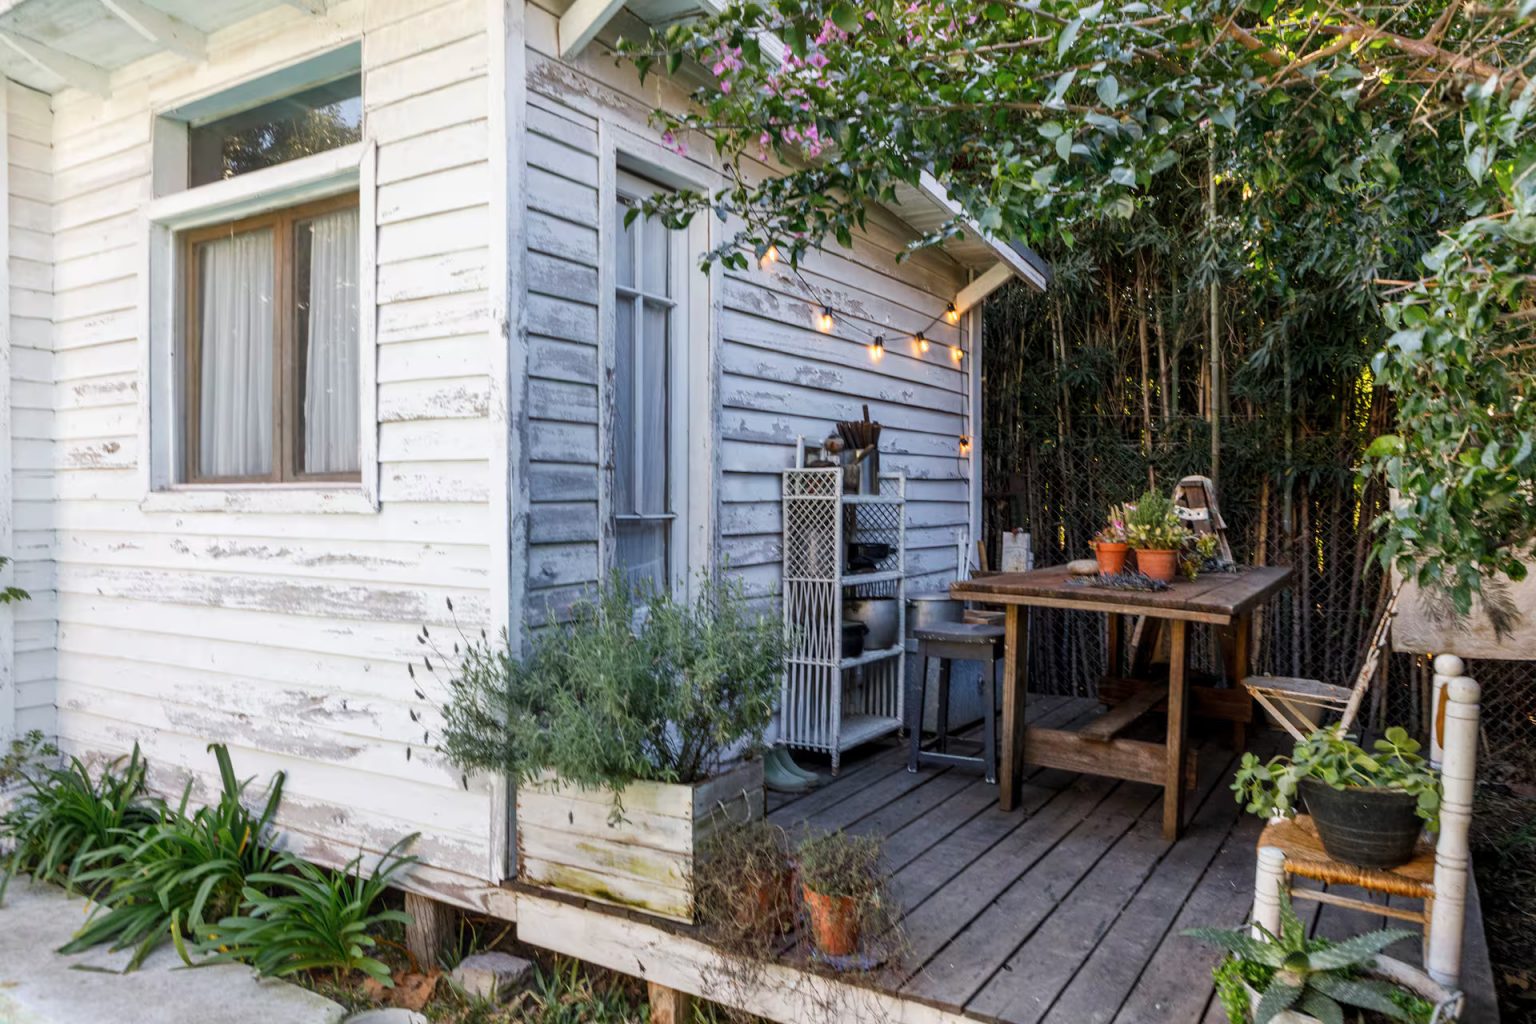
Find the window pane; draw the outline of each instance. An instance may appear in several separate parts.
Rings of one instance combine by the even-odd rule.
[[[616,543],[615,562],[631,585],[642,586],[648,583],[659,590],[667,586],[668,544],[669,522],[622,520],[616,524]]]
[[[263,229],[209,242],[197,248],[199,358],[199,475],[206,477],[266,476],[272,472],[273,350],[273,233]]]
[[[189,129],[189,185],[197,186],[355,143],[361,139],[361,76],[356,74]]]
[[[619,295],[616,305],[614,376],[614,512],[621,515],[635,512],[634,463],[635,439],[634,430],[635,332],[634,299]]]
[[[309,473],[355,472],[360,468],[359,409],[358,210],[349,208],[296,224],[294,237],[296,249],[296,327],[302,371],[303,471]]]
[[[670,247],[672,234],[658,220],[652,219],[646,223],[642,238],[642,257],[641,277],[645,291],[652,295],[671,296]]]
[[[663,306],[647,302],[645,306],[642,342],[637,355],[640,377],[638,421],[640,473],[639,511],[646,514],[663,514],[670,511],[668,497],[669,432],[668,427],[670,398],[668,384],[670,310]]]
[[[636,286],[634,250],[637,242],[636,237],[642,227],[642,223],[639,219],[625,227],[625,217],[633,204],[621,199],[617,205],[617,224],[619,229],[617,247],[617,284],[622,287],[632,288]]]

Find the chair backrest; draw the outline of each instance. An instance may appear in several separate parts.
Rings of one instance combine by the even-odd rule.
[[[1381,659],[1390,638],[1392,620],[1395,615],[1403,581],[1399,578],[1393,583],[1387,602],[1376,623],[1370,643],[1352,688],[1351,694],[1341,718],[1341,723],[1346,731],[1350,730],[1354,719],[1358,713],[1371,680],[1377,673]]]

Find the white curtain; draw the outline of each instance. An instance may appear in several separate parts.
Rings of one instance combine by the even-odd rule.
[[[358,211],[354,209],[329,214],[306,223],[300,230],[308,229],[310,250],[304,404],[304,469],[311,473],[357,472],[360,462],[358,263],[359,231]]]
[[[269,231],[254,231],[206,243],[199,247],[200,341],[199,475],[210,478],[265,475],[271,472],[273,429],[273,234]]]

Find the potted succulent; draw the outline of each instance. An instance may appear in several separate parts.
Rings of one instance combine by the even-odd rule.
[[[1126,506],[1125,533],[1128,544],[1136,553],[1137,568],[1144,576],[1166,583],[1172,582],[1179,569],[1181,548],[1192,538],[1191,532],[1182,524],[1172,500],[1156,491],[1148,490],[1132,505]]]
[[[1299,793],[1329,855],[1339,861],[1368,867],[1391,868],[1410,860],[1423,829],[1437,830],[1441,793],[1439,776],[1418,753],[1421,746],[1400,727],[1391,727],[1369,753],[1346,735],[1341,724],[1315,730],[1288,755],[1262,762],[1252,753],[1244,755],[1231,789],[1251,813],[1273,818],[1293,816]]]
[[[1126,539],[1126,513],[1123,504],[1110,507],[1105,524],[1094,537],[1091,545],[1095,555],[1101,575],[1118,575],[1123,572],[1129,549]]]
[[[515,658],[504,642],[465,639],[445,655],[424,628],[421,639],[434,653],[424,661],[429,672],[445,668],[447,698],[436,746],[456,767],[504,774],[515,782],[519,875],[526,882],[691,923],[695,913],[694,866],[699,846],[716,829],[763,816],[763,765],[756,755],[777,700],[785,643],[782,625],[753,611],[738,580],[723,574],[703,577],[691,604],[668,593],[638,592],[616,575],[572,611],[570,621],[536,634],[525,658]],[[429,699],[418,684],[417,699]]]
[[[1281,933],[1274,936],[1260,926],[1258,939],[1246,929],[1195,928],[1182,933],[1223,949],[1228,953],[1212,971],[1218,996],[1230,1024],[1327,1024],[1344,1021],[1344,1006],[1364,1011],[1363,1022],[1403,1021],[1412,1024],[1451,1024],[1460,1012],[1460,997],[1436,983],[1423,972],[1379,953],[1395,942],[1417,936],[1408,930],[1379,930],[1336,942],[1321,938],[1309,939],[1288,899],[1281,899]]]
[[[880,870],[881,848],[879,840],[873,837],[853,836],[840,831],[809,837],[799,844],[796,854],[800,882],[812,940],[818,952],[825,956],[836,958],[852,956],[859,948],[866,922],[882,897],[883,884]]]

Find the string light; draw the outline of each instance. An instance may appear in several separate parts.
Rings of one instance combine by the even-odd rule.
[[[970,435],[966,434],[959,435],[959,453],[961,457],[968,457],[970,453],[971,443]]]
[[[870,354],[872,360],[877,361],[881,359],[884,353],[884,339],[883,335],[878,335],[874,337],[869,346]]]
[[[770,245],[763,253],[759,260],[760,268],[765,269],[778,261],[781,256],[775,245]]]
[[[953,344],[950,348],[952,359],[957,363],[961,361],[963,357],[963,351],[959,344]]]
[[[947,305],[944,315],[944,319],[951,324],[957,324],[959,320],[959,314],[953,302]]]
[[[829,306],[823,306],[817,321],[819,330],[823,333],[832,333],[835,323],[832,311]]]
[[[928,340],[923,332],[920,331],[915,334],[915,342],[920,352],[924,353],[928,352],[930,345]]]

